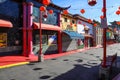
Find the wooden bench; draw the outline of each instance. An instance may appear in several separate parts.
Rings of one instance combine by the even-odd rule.
[[[112,71],[113,64],[116,68],[117,66],[117,53],[116,53],[112,55],[108,55],[106,59],[106,66],[109,67],[111,73]],[[103,60],[102,63],[103,65]]]

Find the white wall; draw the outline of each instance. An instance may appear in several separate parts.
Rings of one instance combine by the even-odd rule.
[[[77,32],[80,33],[85,33],[83,24],[85,24],[87,28],[91,29],[89,30],[89,34],[93,34],[93,25],[86,22],[79,20],[78,20],[77,23]],[[80,24],[79,25],[79,21],[82,23]]]

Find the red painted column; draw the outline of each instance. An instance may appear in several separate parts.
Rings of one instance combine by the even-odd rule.
[[[58,31],[58,52],[61,53],[62,51],[62,32],[60,31]],[[58,19],[58,26],[61,27],[60,23],[61,15],[62,14],[59,14]]]
[[[106,67],[106,28],[103,28],[103,62],[102,66],[105,67]],[[104,9],[103,13],[103,17],[106,18],[106,0],[103,0],[103,9]]]
[[[62,36],[61,38],[62,34],[61,36],[61,31],[58,31],[58,50],[60,54],[62,51]]]
[[[33,24],[32,19],[32,14],[33,8],[33,4],[34,3],[30,2],[28,4],[28,56],[33,54],[32,50],[33,48],[32,35],[32,22]]]
[[[25,3],[23,3],[23,50],[22,55],[27,56],[27,43],[26,42],[27,38],[25,37],[27,37],[26,32],[26,24],[27,26],[26,22],[27,24],[26,19],[26,8],[27,4]]]

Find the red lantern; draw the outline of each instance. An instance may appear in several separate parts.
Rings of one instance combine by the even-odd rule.
[[[75,27],[78,25],[74,24]]]
[[[105,16],[101,15],[100,18],[103,19],[104,17]]]
[[[118,16],[120,14],[120,10],[117,10],[116,13]]]
[[[43,14],[43,17],[46,18],[48,17],[47,12],[46,10]]]
[[[86,25],[87,24],[83,24],[84,28]]]
[[[98,24],[94,23],[93,26],[96,27],[97,25]]]
[[[63,10],[63,14],[68,14],[68,10]]]
[[[118,25],[120,25],[120,22],[118,21],[115,23]]]
[[[105,12],[107,10],[104,8],[102,8],[102,12]]]
[[[98,2],[95,0],[88,0],[88,4],[91,6],[93,6]]]
[[[42,5],[39,9],[41,10],[39,11],[45,11],[47,9],[43,6]]]
[[[50,4],[50,0],[42,0],[42,3],[45,5],[49,5]]]
[[[53,14],[53,10],[49,10],[49,14]]]
[[[92,20],[90,19],[87,20],[89,21],[87,22],[92,23]]]
[[[82,9],[79,11],[83,14],[86,12],[84,11],[86,10]]]
[[[79,21],[78,24],[81,24],[81,21]]]

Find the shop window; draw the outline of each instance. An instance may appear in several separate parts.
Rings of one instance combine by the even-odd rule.
[[[64,18],[64,22],[67,22],[67,18]]]
[[[47,44],[47,35],[42,35],[42,44],[45,45]],[[36,35],[35,38],[35,44],[39,44],[40,43],[40,39],[39,35]]]
[[[75,22],[73,19],[72,21],[73,25]]]
[[[55,44],[57,44],[57,40],[55,39],[57,39],[56,36],[57,35],[48,35],[48,45]]]
[[[43,45],[47,45],[47,35],[42,35],[42,43]]]
[[[0,33],[0,49],[2,47],[6,47],[7,45],[7,33]]]

